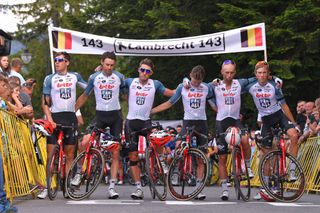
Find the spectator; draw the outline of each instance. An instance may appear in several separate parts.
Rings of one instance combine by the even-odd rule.
[[[313,111],[315,105],[314,102],[307,102],[304,107],[306,112],[306,117],[307,115],[306,123],[303,132],[303,134],[299,137],[298,144],[300,144],[305,141],[308,137],[312,135],[312,130],[310,129],[314,129],[317,124],[315,120],[314,115],[312,115]]]
[[[3,169],[2,154],[0,154],[0,212],[7,212],[12,211],[10,212],[15,212],[18,210],[14,207],[10,206],[10,201],[6,199],[6,194],[4,190],[4,184]],[[8,81],[6,77],[2,74],[0,74],[0,108],[3,109],[7,110],[8,108],[7,104],[6,106],[6,101],[9,88],[8,87]]]
[[[32,78],[31,78],[27,80],[26,81],[22,86],[22,90],[21,88],[22,91],[30,96],[31,99],[32,97],[33,92],[35,85],[36,87],[36,80]]]
[[[297,111],[296,121],[299,128],[300,132],[303,132],[304,127],[306,122],[307,116],[306,118],[306,113],[305,106],[306,102],[302,100],[299,100],[297,103],[296,111]]]
[[[23,85],[25,83],[25,79],[23,77],[20,73],[23,63],[21,59],[17,58],[13,58],[15,59],[12,59],[11,64],[11,71],[8,76],[10,77],[11,76],[15,76],[19,77],[21,85]]]
[[[27,94],[20,90],[19,99],[21,102],[24,109],[20,112],[23,117],[27,119],[32,119],[34,115],[33,113],[33,109],[30,96],[27,95]],[[21,84],[20,80],[21,79],[16,76],[12,76],[8,78],[9,83],[13,82],[14,83],[19,85]]]
[[[319,138],[320,134],[320,121],[319,117],[320,109],[320,97],[316,99],[315,102],[316,109],[318,113],[318,123],[316,129],[316,133]]]
[[[10,70],[9,61],[9,57],[7,56],[1,56],[0,59],[0,73],[4,74],[6,76],[9,74]]]

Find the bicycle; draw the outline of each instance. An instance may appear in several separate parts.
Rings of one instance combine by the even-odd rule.
[[[241,136],[247,134],[247,129],[241,129],[237,127],[233,126],[227,129],[226,132],[221,134],[221,135],[225,135],[225,139],[229,146],[232,150],[231,154],[231,180],[233,180],[237,199],[240,200],[240,196],[244,201],[249,201],[251,191],[250,178],[247,165],[245,162],[244,151],[243,146],[241,142]]]
[[[132,132],[131,135],[132,137],[135,134],[141,134],[146,135],[147,147],[145,151],[145,171],[146,169],[151,195],[154,200],[156,196],[162,201],[166,200],[167,192],[167,184],[166,180],[167,166],[165,160],[162,155],[158,153],[159,150],[163,152],[164,145],[170,141],[171,135],[163,130],[158,129],[162,129],[161,125],[158,125],[147,128],[145,128],[139,131]]]
[[[262,186],[268,194],[274,199],[278,201],[285,202],[292,202],[296,201],[303,195],[305,187],[305,176],[302,168],[300,164],[295,157],[294,157],[286,151],[286,143],[285,141],[289,139],[285,137],[286,133],[278,125],[276,128],[272,128],[271,131],[272,135],[268,136],[264,138],[258,137],[257,143],[258,142],[267,138],[273,138],[276,146],[276,150],[271,151],[266,154],[261,160],[259,166],[259,176]],[[291,172],[296,178],[296,180],[290,180]]]
[[[176,150],[175,155],[169,168],[167,177],[168,189],[172,197],[178,200],[182,201],[186,201],[190,200],[194,198],[202,191],[205,186],[208,175],[208,160],[205,154],[197,148],[192,147],[191,142],[191,135],[195,134],[206,139],[207,141],[208,137],[194,130],[194,126],[186,129],[187,133],[180,138],[182,142]],[[196,184],[197,170],[199,165],[203,165],[203,172],[201,172],[201,178],[198,177],[199,184]]]
[[[69,172],[66,179],[66,190],[70,198],[74,200],[82,200],[90,196],[95,190],[98,186],[101,181],[105,171],[105,160],[103,152],[113,150],[119,146],[119,142],[115,141],[113,137],[108,130],[103,130],[96,127],[93,127],[90,137],[88,146],[87,146],[85,151],[81,152],[73,161]],[[106,140],[100,141],[99,134],[104,134]],[[71,182],[77,182],[76,184]]]
[[[65,172],[66,164],[66,156],[63,147],[63,142],[64,136],[63,129],[74,129],[74,127],[70,126],[65,126],[57,123],[56,130],[59,131],[57,140],[57,144],[55,144],[51,153],[50,154],[46,172],[46,178],[47,184],[48,196],[50,200],[54,200],[57,194],[60,185],[60,190],[62,190],[63,194],[64,197],[68,197],[67,196],[65,189],[65,184],[66,170]]]

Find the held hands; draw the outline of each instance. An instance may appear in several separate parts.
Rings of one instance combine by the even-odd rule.
[[[274,77],[274,80],[278,88],[282,88],[283,84],[283,83],[282,79],[278,78],[279,77]]]
[[[189,79],[185,77],[183,80],[183,87],[187,89],[190,89],[191,87],[191,83]]]
[[[217,78],[213,80],[212,83],[215,87],[216,86],[220,85],[222,81],[220,80],[222,79]]]

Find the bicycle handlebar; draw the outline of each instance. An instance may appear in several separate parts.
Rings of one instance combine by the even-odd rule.
[[[149,133],[152,129],[158,128],[162,129],[162,125],[158,124],[156,125],[152,125],[151,127],[147,127],[140,130],[131,132],[130,135],[132,136],[136,134],[145,134]]]

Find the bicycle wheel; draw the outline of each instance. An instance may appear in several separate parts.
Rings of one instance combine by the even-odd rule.
[[[268,194],[273,198],[279,201],[286,202],[292,202],[296,201],[303,195],[305,187],[305,177],[304,173],[300,164],[293,156],[286,152],[286,158],[284,162],[285,169],[286,173],[284,175],[281,169],[281,163],[282,155],[281,151],[272,151],[265,155],[262,159],[259,166],[259,173],[260,181],[262,185]],[[292,182],[289,179],[290,172],[294,172],[296,177],[296,181]]]
[[[101,152],[97,149],[91,148],[88,153],[88,157],[86,159],[86,153],[85,151],[79,154],[74,160],[72,164],[69,172],[66,179],[66,190],[70,198],[74,200],[81,200],[86,198],[90,196],[95,190],[98,186],[101,181],[103,174],[104,158]],[[72,185],[71,183],[76,177],[76,175],[80,176],[80,182],[76,185]]]
[[[148,177],[149,182],[149,186],[152,198],[155,199],[155,195],[162,201],[166,200],[167,192],[167,186],[166,177],[164,173],[160,163],[158,162],[155,154],[153,150],[154,149],[148,148],[146,151],[146,167],[145,167]]]
[[[59,164],[59,146],[57,145],[55,145],[50,155],[46,171],[46,180],[47,184],[48,196],[50,200],[54,200],[57,194],[60,183],[61,183],[59,171],[58,172]]]
[[[232,173],[234,184],[237,199],[240,200],[240,196],[244,201],[249,201],[250,197],[251,188],[250,185],[250,179],[247,166],[244,161],[241,154],[241,149],[237,146],[233,148],[232,153]]]
[[[208,174],[208,160],[203,152],[195,148],[190,148],[186,156],[181,155],[175,156],[170,166],[167,178],[168,189],[173,198],[177,200],[185,201],[190,200],[197,196],[203,189],[206,183],[207,178]],[[198,177],[196,176],[198,172]]]

